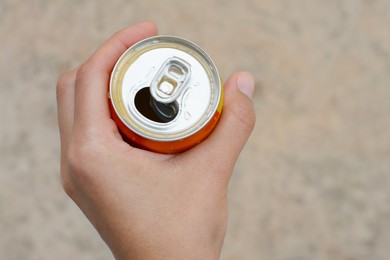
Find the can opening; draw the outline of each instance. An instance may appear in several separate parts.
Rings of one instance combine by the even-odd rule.
[[[146,118],[155,122],[162,123],[166,123],[170,122],[175,119],[177,115],[179,110],[178,103],[175,101],[171,103],[165,104],[157,101],[151,96],[149,86],[138,91],[134,99],[135,106],[138,111]]]

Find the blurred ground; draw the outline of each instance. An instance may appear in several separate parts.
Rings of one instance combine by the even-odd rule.
[[[284,259],[289,260],[322,259],[352,260],[361,259],[389,260],[390,228],[390,17],[390,0],[279,0],[223,1],[219,0],[177,1],[113,0],[109,1],[75,0],[0,0],[0,110],[0,220],[0,258],[8,260],[25,259],[77,259],[86,260],[112,259],[111,254],[72,201],[64,195],[58,179],[59,141],[56,119],[55,88],[58,75],[83,61],[104,40],[120,28],[144,19],[155,19],[162,34],[171,34],[189,38],[203,47],[213,57],[224,79],[232,72],[239,69],[249,70],[255,74],[258,87],[255,98],[257,126],[237,165],[230,189],[230,210],[229,227],[221,259],[229,260],[250,259]]]

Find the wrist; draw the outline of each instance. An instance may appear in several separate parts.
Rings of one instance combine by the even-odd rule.
[[[184,259],[189,260],[216,260],[220,259],[222,243],[214,243],[203,246],[196,244],[192,244],[191,246],[178,242],[173,243],[172,241],[159,241],[162,243],[149,243],[152,241],[142,241],[136,242],[133,240],[126,244],[126,245],[119,248],[110,248],[116,260],[141,260],[145,259],[150,260],[180,260]]]
[[[195,252],[193,250],[189,251],[178,248],[172,250],[156,249],[151,249],[139,251],[138,248],[137,251],[132,251],[123,250],[115,252],[112,249],[112,252],[116,260],[141,260],[145,259],[150,260],[180,260],[184,259],[189,260],[216,260],[220,259],[220,250],[206,251],[199,249]]]

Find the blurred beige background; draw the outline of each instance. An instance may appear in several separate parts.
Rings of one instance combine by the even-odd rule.
[[[55,86],[58,75],[81,63],[103,41],[120,28],[144,19],[155,19],[161,33],[182,36],[199,44],[213,57],[224,79],[235,70],[248,70],[256,74],[257,90],[254,100],[257,113],[257,126],[237,165],[230,187],[230,213],[228,233],[222,255],[224,260],[257,259],[309,260],[316,259],[355,260],[360,259],[390,259],[390,0],[252,0],[244,1],[200,0],[196,1],[122,0],[0,0],[0,7],[0,178],[0,259],[10,260],[23,259],[43,260],[50,259],[77,259],[86,260],[113,259],[109,251],[72,201],[66,197],[59,182],[59,138],[56,119]]]

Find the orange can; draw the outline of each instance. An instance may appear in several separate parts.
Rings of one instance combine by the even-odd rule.
[[[214,63],[204,50],[195,44],[182,38],[171,36],[157,36],[140,41],[128,49],[117,62],[111,74],[109,97],[109,101],[112,117],[116,123],[125,141],[136,147],[160,153],[179,153],[193,147],[208,137],[215,127],[221,115],[223,104],[223,89],[218,71]]]

